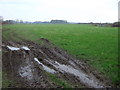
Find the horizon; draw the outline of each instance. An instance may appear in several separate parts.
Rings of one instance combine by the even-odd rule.
[[[66,20],[62,20],[65,21],[67,21],[67,23],[113,23],[118,22],[120,21],[110,22],[70,22]],[[42,22],[40,23],[47,22],[49,23],[53,20],[61,20],[59,19],[52,19],[49,21],[26,21],[22,20],[24,22],[32,22],[30,23],[38,22]],[[22,21],[17,19],[15,19],[17,20],[12,20],[18,22]],[[11,20],[13,19],[6,19],[4,20],[3,18],[3,21]]]

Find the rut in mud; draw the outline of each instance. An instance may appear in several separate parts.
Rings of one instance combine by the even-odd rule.
[[[49,78],[44,72],[47,72],[55,75],[59,78],[68,82],[73,86],[71,87],[81,87],[81,86],[93,88],[98,88],[113,87],[109,80],[108,80],[105,78],[104,78],[95,71],[97,70],[92,69],[85,63],[81,60],[78,60],[74,58],[68,54],[64,51],[56,47],[46,39],[42,38],[40,39],[41,43],[42,44],[38,44],[31,41],[14,42],[10,41],[4,41],[2,46],[3,48],[3,68],[8,74],[10,78],[13,78],[14,76],[14,80],[18,83],[17,86],[11,86],[14,87],[18,87],[43,88],[55,87],[53,88],[60,87],[60,86],[52,82]]]

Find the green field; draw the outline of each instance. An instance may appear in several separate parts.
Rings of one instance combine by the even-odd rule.
[[[70,24],[15,24],[13,25],[3,25],[3,39],[6,40],[18,40],[23,39],[32,40],[38,43],[39,43],[39,38],[46,38],[59,47],[62,48],[68,52],[72,55],[82,60],[87,61],[87,63],[98,70],[99,71],[104,75],[111,79],[115,85],[119,83],[118,76],[118,67],[117,69],[118,63],[118,29],[113,27],[100,27],[89,25]]]

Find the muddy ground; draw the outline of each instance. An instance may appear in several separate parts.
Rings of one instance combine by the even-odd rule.
[[[17,83],[15,84],[10,83],[9,87],[28,88],[63,88],[63,87],[51,81],[45,72],[47,72],[56,75],[57,78],[64,80],[70,84],[72,88],[76,87],[80,87],[79,88],[83,87],[92,88],[104,88],[115,87],[111,82],[110,80],[102,76],[99,72],[92,68],[86,63],[81,60],[79,60],[74,57],[70,55],[65,51],[57,47],[47,40],[48,39],[41,38],[40,41],[42,43],[38,44],[37,43],[30,41],[23,41],[19,42],[7,41],[3,41],[2,47],[3,53],[3,70],[8,73],[7,74],[9,78],[14,80]]]

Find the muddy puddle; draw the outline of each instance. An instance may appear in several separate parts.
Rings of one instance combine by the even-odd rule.
[[[23,82],[28,84],[24,87],[30,86],[28,87],[35,87],[39,88],[44,87],[60,87],[56,84],[51,82],[53,81],[49,81],[49,79],[44,72],[47,72],[55,75],[60,78],[65,80],[73,85],[72,87],[76,87],[76,83],[78,87],[79,86],[83,85],[84,87],[93,88],[100,88],[113,87],[113,86],[110,81],[105,78],[100,76],[99,74],[93,72],[93,69],[91,69],[88,67],[87,66],[89,65],[84,64],[81,61],[74,58],[68,54],[64,51],[56,47],[46,39],[40,39],[43,40],[44,44],[43,46],[39,44],[31,42],[32,41],[17,42],[7,41],[2,43],[4,44],[3,49],[4,54],[3,55],[3,65],[6,71],[8,71],[8,74],[11,74],[12,78],[13,77],[19,78],[19,83],[16,78],[16,80],[21,86]],[[9,73],[12,72],[13,74]],[[46,46],[50,45],[49,46],[49,47]],[[11,71],[8,70],[10,69]],[[105,81],[107,80],[107,82]]]
[[[7,46],[9,50],[10,49],[12,51],[16,50],[20,50],[20,48],[9,46]]]
[[[19,71],[19,75],[24,78],[28,78],[26,79],[31,80],[33,79],[33,75],[29,65],[22,67],[20,67]]]
[[[22,49],[30,51],[28,50],[30,50],[27,46],[23,46]]]
[[[102,88],[105,86],[98,84],[100,83],[96,82],[98,81],[93,78],[85,74],[80,70],[74,69],[73,67],[69,66],[63,65],[57,62],[54,63],[58,65],[53,65],[57,68],[63,73],[66,72],[64,73],[69,73],[74,75],[78,77],[79,77],[80,81],[84,83],[85,84],[86,84],[91,87],[98,88]]]
[[[42,63],[36,58],[33,59],[39,64],[42,65],[43,69],[47,72],[54,74],[56,71],[55,70],[50,68],[46,66]]]
[[[10,46],[6,45],[8,46],[6,47],[12,51],[16,51],[21,49],[29,51],[30,49],[26,46],[22,46],[21,48]]]
[[[100,81],[95,78],[95,77],[87,75],[88,74],[83,73],[83,71],[79,69],[79,70],[76,69],[69,65],[67,65],[61,64],[56,61],[54,62],[56,63],[53,63],[49,61],[46,61],[49,63],[54,66],[57,70],[57,71],[65,74],[66,73],[68,73],[73,75],[79,78],[80,81],[90,87],[97,88],[104,88],[105,87],[103,83],[102,85],[102,82],[98,82]],[[75,64],[74,63],[74,65],[75,65]],[[76,66],[77,66],[77,65],[76,64]]]

